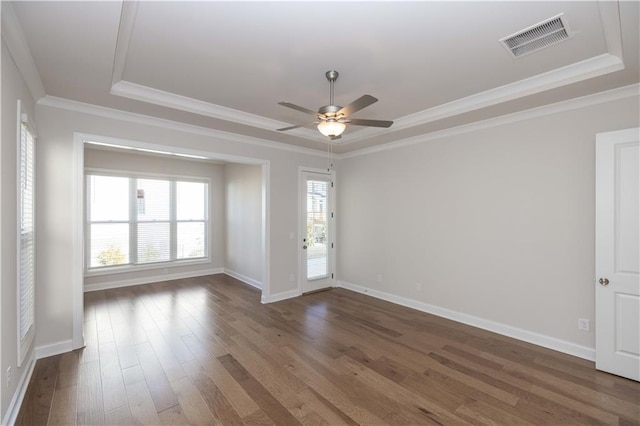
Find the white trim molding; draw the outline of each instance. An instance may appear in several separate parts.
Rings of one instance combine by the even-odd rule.
[[[338,287],[343,288],[396,304],[448,319],[519,340],[591,361],[595,361],[595,348],[582,346],[577,344],[505,324],[462,313],[448,309],[385,292],[338,280]]]
[[[238,280],[255,288],[262,290],[262,283],[259,281],[237,272],[227,268],[223,269],[224,274],[229,275],[229,276]]]
[[[336,155],[339,160],[400,148],[438,139],[464,134],[545,116],[623,99],[640,96],[640,84],[635,83],[630,85],[588,95],[513,113],[491,118],[416,136],[398,140],[367,148],[363,148],[342,154]]]
[[[473,111],[563,86],[606,74],[624,69],[624,64],[619,57],[609,54],[604,54],[528,78],[446,103],[429,109],[405,116],[395,120],[393,127],[394,132],[421,125]],[[361,141],[385,131],[377,128],[366,128],[340,145],[347,145]]]
[[[115,48],[112,75],[112,86],[121,81],[123,77],[131,36],[132,34],[138,7],[138,1],[123,1],[121,13],[118,29],[118,33]]]
[[[298,289],[293,289],[295,290],[291,290],[274,294],[272,294],[265,298],[264,292],[261,299],[261,303],[265,304],[278,302],[284,300],[294,298],[302,295]]]
[[[77,348],[73,347],[73,340],[65,340],[43,346],[40,346],[35,349],[35,356],[36,360],[53,356],[72,351]]]
[[[46,95],[44,87],[27,42],[12,5],[11,2],[2,2],[1,25],[1,30],[2,38],[5,42],[10,53],[21,75],[22,75],[34,101],[36,102]]]
[[[597,2],[600,10],[601,23],[606,45],[606,52],[560,68],[536,75],[462,98],[396,119],[393,128],[393,132],[425,124],[545,91],[624,69],[621,28],[618,2],[601,0]],[[153,104],[273,131],[288,124],[261,116],[252,114],[193,98],[130,82],[122,79],[128,51],[128,46],[135,20],[135,7],[123,7],[114,62],[110,94]],[[379,128],[367,128],[351,132],[351,138],[341,143],[345,145],[352,144],[391,131]],[[301,128],[289,133],[305,139],[323,141],[317,131]]]
[[[96,284],[90,284],[84,285],[84,292],[89,292],[109,289],[139,285],[187,278],[211,275],[225,273],[224,268],[213,268],[209,269],[176,273],[136,278],[121,280],[117,280]]]
[[[116,83],[111,87],[110,94],[148,103],[227,121],[273,131],[278,128],[289,126],[291,124],[252,114],[204,101],[122,80]],[[324,142],[325,138],[318,132],[307,129],[297,129],[289,134],[311,140]]]
[[[2,420],[2,425],[14,425],[16,421],[25,395],[34,370],[36,362],[36,358],[35,354],[37,350],[32,352],[31,356],[24,361],[24,371],[22,375],[7,409],[5,416]]]
[[[326,157],[326,151],[317,150],[259,138],[242,135],[161,118],[138,113],[134,113],[113,108],[106,107],[48,95],[37,101],[38,105],[102,117],[104,118],[129,122],[210,137],[226,142],[239,143],[292,152],[316,156]]]

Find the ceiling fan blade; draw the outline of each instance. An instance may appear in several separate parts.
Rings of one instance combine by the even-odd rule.
[[[350,116],[352,114],[378,101],[378,99],[370,95],[364,95],[359,98],[346,106],[337,111],[336,115]]]
[[[319,114],[315,111],[313,111],[304,107],[299,106],[288,102],[278,102],[278,104],[295,110],[315,116]]]
[[[310,127],[314,126],[318,124],[318,122],[313,122],[315,123],[308,123],[290,126],[288,127],[276,129],[278,131],[284,131],[291,130],[296,128],[305,127]]]
[[[357,119],[349,119],[344,122],[354,125],[365,126],[380,127],[389,128],[393,123],[393,121],[378,120],[364,119]]]

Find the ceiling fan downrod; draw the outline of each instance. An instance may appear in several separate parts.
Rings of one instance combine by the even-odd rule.
[[[332,70],[334,71],[327,71],[325,75],[327,79],[330,83],[330,101],[329,105],[334,105],[334,83],[337,79],[339,75],[338,71]]]

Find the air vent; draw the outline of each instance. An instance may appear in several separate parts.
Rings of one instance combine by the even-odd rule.
[[[559,14],[542,22],[499,40],[515,59],[517,58],[561,42],[567,40],[572,37],[563,14]]]

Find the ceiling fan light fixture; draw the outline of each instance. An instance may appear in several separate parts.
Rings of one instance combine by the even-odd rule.
[[[325,136],[330,137],[334,137],[339,136],[343,133],[346,128],[346,124],[337,121],[329,120],[325,120],[327,121],[322,121],[317,125],[317,129]]]

